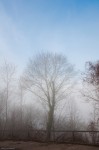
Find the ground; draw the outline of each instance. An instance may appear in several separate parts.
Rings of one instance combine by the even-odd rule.
[[[48,144],[44,143],[30,142],[22,142],[18,141],[20,142],[16,141],[18,142],[8,141],[2,141],[4,142],[0,142],[0,150],[99,150],[99,147],[89,146],[80,145],[64,144]]]

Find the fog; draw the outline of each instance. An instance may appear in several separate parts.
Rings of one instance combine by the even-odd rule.
[[[81,1],[75,0],[68,1],[64,0],[35,0],[31,1],[17,0],[18,1],[8,0],[10,1],[0,0],[0,140],[30,140],[46,142],[65,142],[69,140],[72,142],[81,140],[81,142],[85,142],[93,144],[98,141],[99,144],[99,68],[99,26],[99,2],[96,0],[92,1],[86,0]]]
[[[20,131],[17,136],[22,136],[22,131],[27,132],[32,131],[30,130],[36,131],[45,130],[47,135],[46,135],[47,142],[51,138],[51,134],[52,130],[57,131],[84,131],[92,129],[89,128],[92,122],[94,123],[94,130],[98,130],[98,117],[99,112],[98,105],[97,101],[93,100],[89,97],[93,94],[97,96],[95,92],[89,83],[83,81],[84,75],[80,80],[78,73],[70,62],[68,62],[67,58],[62,55],[54,53],[41,53],[31,58],[28,62],[27,66],[24,67],[23,73],[18,76],[17,73],[16,66],[9,62],[5,61],[1,64],[0,69],[0,79],[1,83],[0,88],[0,129],[4,137],[8,137],[9,134],[15,134]]]

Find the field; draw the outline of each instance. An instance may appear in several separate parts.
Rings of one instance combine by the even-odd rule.
[[[99,147],[89,146],[80,145],[66,144],[48,144],[44,143],[30,142],[24,142],[16,141],[18,142],[8,141],[2,141],[4,142],[0,142],[0,150],[99,150]]]

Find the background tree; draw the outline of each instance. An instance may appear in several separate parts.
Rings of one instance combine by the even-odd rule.
[[[0,75],[1,79],[0,77],[2,89],[5,99],[5,125],[6,127],[8,116],[8,101],[11,95],[11,92],[12,88],[11,90],[13,83],[13,82],[15,78],[14,79],[15,75],[14,77],[15,73],[15,66],[14,65],[9,63],[5,61],[4,63],[0,68]]]
[[[20,124],[22,130],[23,126],[23,119],[24,105],[24,90],[22,86],[21,79],[19,80],[18,93],[18,97],[20,101],[20,122],[21,126]]]
[[[1,130],[4,124],[4,118],[5,104],[5,97],[3,91],[0,91],[0,128]]]
[[[48,53],[42,53],[44,54],[40,54],[34,59],[30,59],[24,74],[23,76],[23,80],[24,88],[28,90],[38,97],[38,98],[43,105],[43,106],[47,107],[48,113],[47,124],[46,128],[47,132],[47,141],[49,141],[51,136],[51,130],[53,125],[54,115],[55,108],[61,103],[59,102],[65,99],[66,101],[66,97],[70,92],[72,81],[73,76],[74,78],[74,70],[73,66],[69,63],[65,57],[61,55]]]

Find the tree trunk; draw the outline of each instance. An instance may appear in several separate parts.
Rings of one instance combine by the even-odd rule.
[[[49,111],[48,116],[47,129],[46,128],[47,131],[47,135],[46,140],[48,143],[51,139],[51,131],[53,123],[54,109],[54,107],[52,105]]]

